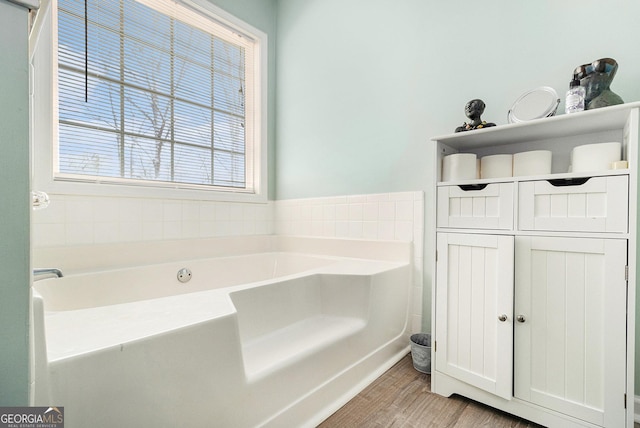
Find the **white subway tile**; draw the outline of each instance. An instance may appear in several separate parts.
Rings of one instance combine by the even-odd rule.
[[[308,204],[305,204],[300,207],[300,219],[304,221],[310,221],[312,218],[312,206]]]
[[[396,202],[395,221],[413,221],[414,217],[413,200],[402,200]]]
[[[370,202],[363,204],[363,221],[377,221],[379,217],[379,203],[375,202]]]
[[[359,239],[363,238],[363,222],[361,221],[349,221],[349,230],[348,237],[350,238]]]
[[[182,207],[180,201],[163,201],[163,222],[180,222],[182,219]]]
[[[65,228],[66,240],[66,245],[72,245],[93,244],[93,222],[83,222],[81,223],[67,223]]]
[[[335,207],[335,220],[338,221],[347,221],[349,218],[349,205],[347,204],[337,204]]]
[[[199,225],[200,231],[200,237],[205,238],[214,237],[216,229],[215,228],[216,223],[213,221],[206,220],[208,221],[201,221]]]
[[[47,223],[43,224],[34,224],[32,227],[32,232],[33,234],[32,239],[39,247],[56,246],[62,246],[66,245],[65,223],[60,223],[56,224],[52,223]]]
[[[163,239],[180,239],[181,237],[182,221],[163,221]]]
[[[301,210],[301,206],[299,205],[293,205],[291,208],[291,216],[290,220],[293,221],[300,221],[302,218]]]
[[[297,234],[304,236],[311,236],[311,232],[312,230],[311,223],[313,223],[309,220],[304,220],[299,222],[299,231]]]
[[[225,220],[223,221],[216,221],[215,224],[215,236],[230,236],[231,234],[232,227],[231,225],[231,221]]]
[[[93,215],[92,217],[94,222],[115,222],[119,221],[119,201],[115,198],[95,198],[92,202]]]
[[[394,239],[401,241],[412,241],[413,237],[413,223],[409,221],[397,221],[393,224],[395,224],[395,228]]]
[[[199,217],[201,222],[211,222],[215,221],[215,209],[216,205],[215,202],[206,201],[202,201],[199,208],[200,212]]]
[[[353,204],[349,204],[349,220],[352,221],[362,221],[363,219],[363,204],[361,203],[351,203]]]
[[[362,237],[365,239],[369,239],[376,240],[378,237],[378,223],[375,221],[365,221],[361,224],[363,224],[362,233]]]
[[[226,203],[217,203],[215,207],[215,220],[218,221],[228,221],[231,219],[230,204]]]
[[[396,212],[395,202],[380,202],[379,207],[379,220],[386,221],[391,221],[395,220],[395,216]]]
[[[163,222],[159,221],[146,221],[142,223],[142,232],[143,240],[159,240],[163,239]]]
[[[336,208],[335,204],[330,203],[323,205],[323,215],[322,219],[325,221],[332,221],[336,220]]]
[[[414,212],[413,219],[416,228],[424,228],[424,222],[425,218],[424,214],[424,204],[422,200],[418,200],[420,201],[414,201]]]
[[[46,208],[32,211],[32,222],[35,224],[64,224],[65,220],[66,201],[61,197],[57,195],[50,195],[50,205]]]
[[[393,221],[382,220],[378,222],[378,239],[383,240],[394,240],[395,232],[395,226]]]
[[[199,202],[195,201],[182,201],[182,214],[181,221],[199,221],[200,217],[200,206]]]
[[[345,238],[349,236],[349,222],[347,221],[336,221],[335,224],[335,236],[339,238]]]
[[[318,204],[316,205],[312,205],[311,210],[311,220],[314,221],[320,221],[323,219],[324,213],[324,205]]]
[[[274,232],[273,231],[270,227],[271,222],[270,222],[266,220],[257,220],[255,223],[255,234],[260,235],[266,235],[271,234]]]
[[[323,230],[324,222],[322,221],[312,221],[311,224],[311,235],[317,237],[323,236]]]
[[[225,236],[241,236],[244,232],[243,222],[241,221],[236,221],[232,220],[227,223],[227,226]]]
[[[142,222],[119,222],[119,240],[123,242],[128,242],[141,241],[143,237]]]
[[[200,223],[196,220],[183,220],[181,226],[181,239],[189,239],[196,238],[200,237],[200,232],[199,227]]]
[[[142,221],[147,222],[162,222],[164,219],[164,209],[162,200],[152,199],[147,199],[142,202]]]
[[[93,206],[92,201],[81,198],[72,198],[65,203],[65,223],[89,223],[93,221]]]
[[[113,243],[119,241],[119,223],[115,221],[108,222],[95,222],[93,226],[94,240],[93,238],[94,243],[98,244],[105,243]]]
[[[119,210],[118,219],[121,222],[138,222],[142,221],[142,205],[140,199],[125,198],[121,198],[118,203]]]
[[[251,222],[255,221],[257,217],[257,213],[256,206],[252,204],[244,204],[242,205],[243,211],[243,215],[241,219],[247,222]]]
[[[241,221],[243,218],[244,204],[238,203],[230,203],[229,205],[228,203],[229,209],[229,220],[234,221]]]
[[[336,224],[335,220],[325,220],[327,221],[323,221],[323,231],[322,236],[327,237],[335,237],[336,235]]]
[[[247,221],[245,220],[242,224],[243,229],[242,230],[242,234],[245,235],[255,235],[256,233],[256,226],[254,221]]]

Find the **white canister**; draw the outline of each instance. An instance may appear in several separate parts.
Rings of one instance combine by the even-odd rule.
[[[442,165],[442,181],[455,181],[477,179],[477,158],[476,154],[470,153],[456,153],[444,157]]]
[[[610,169],[612,163],[617,162],[621,160],[621,154],[622,146],[620,142],[606,142],[604,143],[590,144],[578,146],[573,149],[571,154],[572,162],[572,172],[601,171]]]
[[[513,155],[509,154],[499,154],[497,155],[493,155],[485,156],[481,158],[480,174],[481,178],[492,178],[511,177],[513,174]]]
[[[513,175],[516,176],[539,175],[551,174],[552,152],[547,150],[536,150],[534,151],[530,151],[513,154]]]

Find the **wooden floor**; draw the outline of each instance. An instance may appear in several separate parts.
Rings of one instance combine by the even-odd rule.
[[[454,427],[459,428],[474,427],[500,428],[505,427],[517,428],[540,427],[536,424],[499,411],[459,396],[443,397],[430,392],[430,375],[422,374],[413,368],[411,356],[409,354],[349,402],[321,424],[319,428],[394,427]]]

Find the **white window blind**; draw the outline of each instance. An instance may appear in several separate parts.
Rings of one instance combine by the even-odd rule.
[[[75,180],[163,185],[212,186],[220,189],[253,192],[254,78],[254,43],[250,38],[235,32],[209,17],[169,0],[58,0],[58,143],[54,169],[56,177]]]

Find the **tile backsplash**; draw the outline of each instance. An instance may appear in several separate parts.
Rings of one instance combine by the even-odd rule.
[[[134,198],[50,195],[51,203],[46,209],[34,211],[32,215],[32,223],[33,245],[37,247],[46,246],[86,245],[107,243],[175,239],[204,238],[208,237],[265,234],[273,234],[273,202],[262,204],[201,201],[188,201]]]
[[[282,235],[368,239],[372,240],[409,241],[413,242],[414,261],[413,284],[411,292],[410,324],[412,332],[420,332],[422,327],[423,278],[424,266],[424,193],[420,191],[403,192],[316,198],[283,200],[274,202],[275,233]]]
[[[424,247],[424,199],[422,191],[283,200],[259,204],[253,203],[166,200],[162,199],[60,195],[49,194],[51,202],[48,208],[32,212],[32,241],[34,247],[52,247],[130,242],[250,235],[268,235],[272,234],[413,242],[414,256],[411,319],[412,332],[420,331],[422,314]]]

